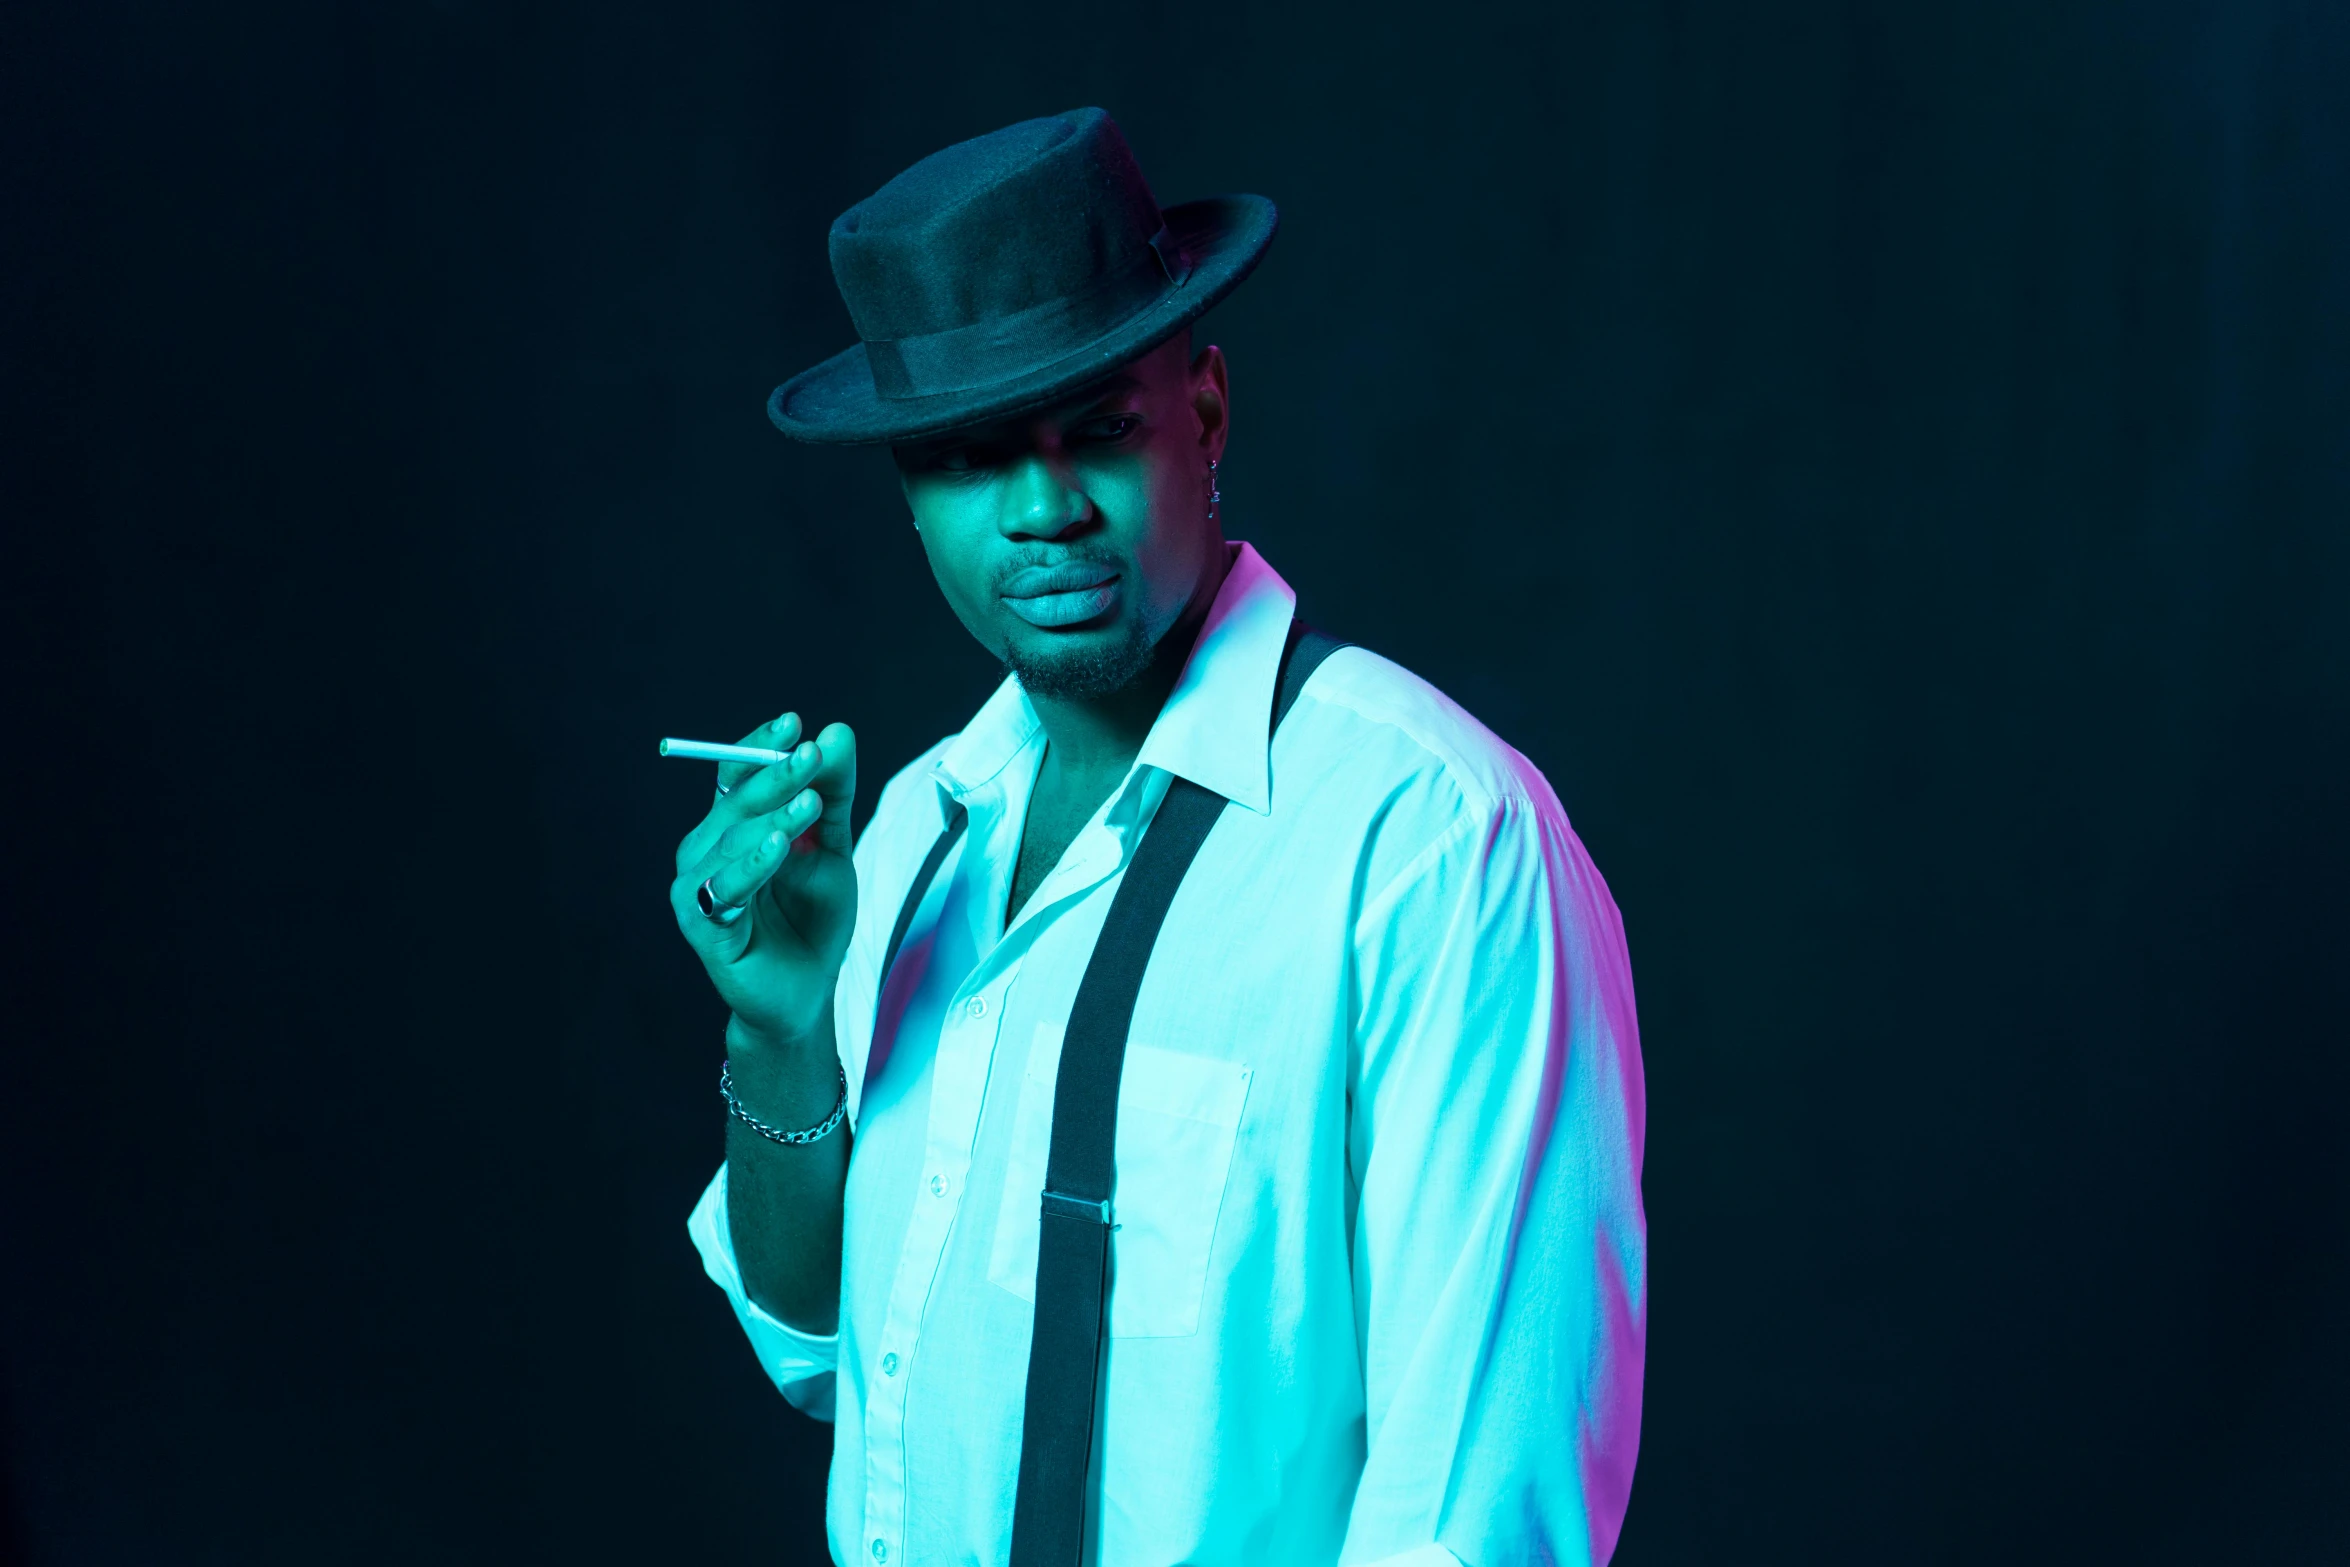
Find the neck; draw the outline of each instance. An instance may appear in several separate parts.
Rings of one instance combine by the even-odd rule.
[[[1096,698],[1029,698],[1049,741],[1043,766],[1062,779],[1121,777],[1130,767],[1181,674],[1221,586],[1227,567],[1225,548],[1213,550],[1207,572],[1177,621],[1158,642],[1151,662],[1137,679],[1115,692]]]

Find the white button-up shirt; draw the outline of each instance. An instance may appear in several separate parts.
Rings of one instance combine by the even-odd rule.
[[[831,1550],[841,1563],[1004,1563],[1020,1450],[1043,1181],[1062,1029],[1114,892],[1174,774],[1230,800],[1170,907],[1134,1009],[1118,1104],[1109,1334],[1098,1429],[1095,1559],[1103,1565],[1604,1562],[1617,1538],[1637,1448],[1646,1305],[1642,1082],[1632,984],[1617,909],[1536,768],[1426,683],[1367,650],[1340,649],[1317,670],[1271,744],[1266,733],[1293,592],[1243,544],[1174,692],[1125,778],[1007,929],[1003,919],[1045,734],[1016,681],[1006,681],[967,728],[892,778],[855,853],[861,904],[835,1007],[854,1123],[838,1334],[796,1332],[747,1299],[731,1248],[723,1167],[690,1219],[690,1233],[772,1379],[800,1409],[838,1420],[827,1507]],[[877,970],[901,903],[955,801],[971,818],[912,923],[876,1017]]]

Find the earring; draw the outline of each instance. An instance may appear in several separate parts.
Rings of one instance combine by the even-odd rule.
[[[1212,458],[1209,463],[1211,487],[1211,494],[1209,498],[1209,521],[1219,521],[1220,489],[1217,478],[1218,460]]]

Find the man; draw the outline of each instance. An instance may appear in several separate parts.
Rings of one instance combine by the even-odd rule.
[[[937,582],[961,620],[1012,674],[968,726],[895,775],[852,854],[853,734],[785,715],[744,738],[788,760],[721,770],[713,809],[680,846],[672,905],[726,1003],[727,1158],[689,1227],[770,1375],[795,1406],[838,1422],[827,1516],[842,1563],[1506,1563],[1605,1561],[1618,1533],[1636,1450],[1646,1298],[1639,1174],[1644,1112],[1631,981],[1616,909],[1539,772],[1428,685],[1371,653],[1293,636],[1293,593],[1251,549],[1222,539],[1215,472],[1229,432],[1230,374],[1219,348],[1189,352],[1188,324],[1243,279],[1273,237],[1272,204],[1241,196],[1159,210],[1108,116],[1092,109],[1017,125],[926,158],[835,223],[831,260],[863,342],[777,389],[770,415],[798,439],[890,443]]]

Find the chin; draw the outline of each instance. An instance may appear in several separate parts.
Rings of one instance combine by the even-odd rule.
[[[1086,626],[1047,631],[1025,626],[1007,641],[1003,662],[1030,696],[1062,700],[1085,700],[1109,696],[1134,683],[1151,665],[1156,641],[1138,619],[1116,619],[1098,627]]]

